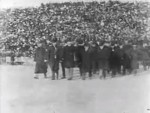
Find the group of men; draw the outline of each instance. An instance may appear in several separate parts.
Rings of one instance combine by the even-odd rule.
[[[86,42],[82,40],[76,41],[75,43],[68,40],[66,43],[58,43],[57,38],[53,38],[55,39],[52,39],[52,43],[47,43],[47,44],[43,41],[38,42],[38,46],[35,52],[34,61],[36,62],[35,71],[35,79],[38,79],[38,74],[40,73],[44,73],[45,78],[47,78],[47,67],[50,66],[51,70],[51,72],[52,80],[59,79],[59,64],[61,64],[62,74],[61,79],[63,79],[67,78],[68,80],[72,80],[74,75],[73,76],[73,71],[75,67],[79,68],[81,78],[84,80],[87,78],[86,75],[91,79],[94,74],[98,75],[101,79],[105,79],[108,73],[112,76],[110,77],[115,77],[117,73],[118,74],[123,75],[134,73],[136,76],[137,70],[139,67],[139,62],[141,62],[142,63],[145,70],[149,67],[150,61],[149,46],[145,44],[139,45],[133,44],[129,41],[125,41],[124,44],[118,43],[117,41],[115,42],[108,42],[106,41],[99,43],[95,41]]]

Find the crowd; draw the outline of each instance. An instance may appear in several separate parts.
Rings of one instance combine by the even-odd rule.
[[[132,73],[136,74],[137,72],[139,62],[143,62],[142,63],[145,70],[149,65],[149,56],[150,58],[149,50],[150,24],[150,2],[132,2],[110,1],[104,2],[106,1],[99,2],[95,1],[89,2],[76,2],[54,3],[41,4],[41,5],[37,7],[17,8],[13,8],[0,10],[0,48],[11,51],[11,57],[13,62],[17,52],[17,56],[34,56],[36,63],[35,74],[36,74],[35,78],[38,78],[37,73],[44,73],[46,78],[47,68],[48,64],[51,68],[52,74],[52,79],[58,78],[59,73],[59,62],[61,64],[63,75],[62,79],[66,77],[65,69],[67,69],[69,73],[69,81],[73,78],[73,67],[79,67],[81,77],[84,79],[87,72],[90,78],[94,75],[92,74],[99,73],[104,79],[108,72],[113,77],[117,74],[125,75],[127,70],[128,73]]]
[[[6,9],[0,12],[0,29],[2,29],[1,37],[6,37],[5,44],[6,49],[23,52],[27,54],[32,55],[34,50],[37,45],[37,41],[44,39],[50,39],[57,37],[59,41],[63,42],[69,39],[70,40],[75,41],[78,39],[91,40],[102,41],[107,40],[111,41],[116,40],[120,41],[127,40],[132,40],[136,41],[140,39],[148,38],[149,23],[150,11],[150,6],[148,2],[124,2],[116,1],[98,2],[94,1],[92,2],[77,2],[53,3],[41,4],[41,6],[37,7],[20,8],[16,8]]]
[[[36,49],[34,56],[34,61],[36,62],[35,69],[35,79],[39,79],[39,73],[43,73],[46,79],[47,77],[47,67],[49,66],[51,70],[52,80],[59,79],[60,77],[59,71],[60,65],[61,63],[62,75],[61,79],[68,78],[68,80],[72,80],[74,76],[74,69],[75,67],[79,68],[80,75],[83,80],[85,80],[87,76],[87,73],[90,79],[92,78],[94,74],[102,79],[104,79],[109,75],[114,78],[118,74],[122,76],[128,74],[132,74],[136,75],[138,73],[139,65],[143,65],[144,70],[145,70],[149,69],[150,63],[150,46],[146,43],[138,44],[134,44],[133,45],[131,41],[126,41],[123,43],[119,43],[116,41],[112,42],[108,41],[105,41],[101,43],[98,43],[94,41],[88,41],[84,42],[81,38],[76,42],[71,41],[71,39],[69,40],[65,43],[61,43],[56,39],[58,38],[54,38],[53,40],[52,38],[52,43],[46,43],[46,41],[42,41],[38,42],[38,46]]]

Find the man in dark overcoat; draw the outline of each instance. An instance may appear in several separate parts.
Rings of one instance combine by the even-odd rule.
[[[118,50],[119,48],[115,46],[112,46],[112,52],[111,50],[110,61],[109,59],[110,63],[110,67],[112,72],[111,76],[112,74],[112,77],[115,77],[116,73],[117,75],[118,70],[120,67],[120,58],[118,53],[119,51]]]
[[[122,44],[117,44],[117,42],[114,46],[114,51],[116,55],[117,59],[117,64],[116,67],[117,65],[116,69],[118,70],[116,70],[118,74],[121,74],[122,71],[121,68],[123,61],[123,55]]]
[[[81,66],[83,58],[82,56],[84,49],[84,45],[83,40],[80,39],[80,41],[78,38],[77,42],[77,46],[75,50],[76,63],[77,67],[79,67],[80,75],[81,77],[82,73]]]
[[[123,48],[123,44],[120,43],[116,48],[115,46],[115,50],[119,56],[119,60],[118,71],[119,74],[122,74],[123,60],[124,62],[123,55],[124,55]]]
[[[109,62],[111,51],[111,49],[108,42],[105,42],[101,52],[101,59],[102,71],[102,75],[104,79],[106,78],[106,74],[109,70],[110,66],[109,67]]]
[[[131,58],[131,71],[134,72],[132,73],[136,75],[137,73],[137,69],[139,68],[138,59],[138,51],[135,44],[134,44],[132,49],[131,50],[131,54],[130,52]]]
[[[67,44],[64,48],[63,58],[65,69],[67,69],[69,77],[68,80],[72,80],[73,76],[73,69],[75,65],[74,59],[75,57],[75,47],[73,46],[71,41],[69,39],[67,43]]]
[[[149,68],[150,64],[150,60],[149,51],[150,51],[146,43],[144,43],[142,47],[141,46],[139,53],[140,51],[140,54],[141,58],[139,58],[142,62],[142,63],[144,70],[147,70]]]
[[[57,43],[57,38],[53,38],[52,43],[52,44],[48,49],[48,56],[47,54],[48,59],[48,63],[51,69],[52,75],[52,80],[55,80],[55,73],[58,80],[58,76],[59,72],[58,74],[59,68],[60,54],[60,49],[58,44]]]
[[[89,48],[90,48],[89,44],[87,43],[86,42],[83,49],[81,49],[81,62],[80,66],[81,74],[82,79],[85,80],[86,76],[86,73],[88,73],[90,78],[92,77],[92,73],[91,62],[91,56],[90,58],[91,53]]]
[[[125,43],[122,50],[123,50],[123,75],[127,74],[126,73],[127,70],[130,74],[132,70],[131,69],[131,54],[130,54],[133,47],[132,47],[131,43],[130,43],[127,41],[125,41]]]
[[[93,41],[90,47],[90,55],[91,63],[92,73],[95,74],[96,74],[96,73],[98,70],[98,44],[94,41]]]
[[[36,50],[35,49],[34,60],[36,62],[35,69],[35,77],[33,78],[38,79],[38,74],[43,73],[45,77],[46,78],[47,78],[47,74],[46,76],[47,70],[47,63],[46,65],[47,60],[45,48],[43,47],[43,43],[45,42],[42,41],[38,42],[37,46],[38,44],[38,46]]]
[[[97,58],[98,62],[98,67],[100,79],[102,76],[102,66],[103,68],[102,61],[102,54],[101,56],[102,52],[104,46],[102,42],[100,45],[99,43],[98,54],[98,60]]]

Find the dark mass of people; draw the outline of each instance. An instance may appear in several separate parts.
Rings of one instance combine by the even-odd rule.
[[[149,65],[150,54],[149,50],[150,22],[150,2],[138,2],[104,1],[100,2],[94,1],[90,2],[76,2],[54,3],[41,4],[39,7],[17,8],[6,9],[0,11],[0,30],[2,31],[0,35],[3,39],[3,44],[6,50],[11,50],[13,54],[12,57],[12,61],[14,61],[14,54],[16,53],[19,55],[29,56],[33,56],[36,63],[36,67],[35,71],[36,75],[35,78],[38,78],[37,73],[44,73],[44,76],[47,77],[47,66],[50,66],[53,80],[59,78],[59,64],[61,64],[63,74],[62,78],[66,78],[65,68],[69,74],[69,80],[73,79],[73,69],[78,66],[82,79],[86,79],[86,73],[88,73],[90,79],[95,74],[101,75],[101,78],[105,78],[109,73],[113,78],[118,74],[125,75],[128,73],[132,73],[136,74],[139,67],[139,61],[143,66],[145,71]]]
[[[105,79],[108,75],[112,77],[114,77],[117,75],[122,75],[120,76],[132,74],[137,75],[139,67],[140,66],[142,65],[144,70],[145,70],[149,69],[150,63],[150,46],[146,43],[142,43],[142,45],[138,44],[133,44],[133,43],[129,41],[125,41],[124,43],[113,42],[105,41],[101,43],[98,43],[94,41],[86,42],[80,39],[76,42],[71,42],[73,41],[69,40],[65,43],[58,43],[57,38],[53,38],[51,44],[46,44],[46,41],[42,41],[38,42],[38,46],[35,52],[35,54],[34,59],[36,63],[35,72],[35,78],[38,79],[38,75],[39,73],[43,73],[46,79],[47,77],[47,67],[49,66],[51,70],[52,80],[59,79],[60,77],[60,73],[59,75],[60,69],[59,70],[60,66],[62,72],[61,77],[62,79],[66,78],[66,74],[68,80],[72,80],[74,76],[74,68],[78,68],[79,70],[80,76],[84,81],[88,76],[91,80],[93,76],[94,75],[98,76],[102,79]]]

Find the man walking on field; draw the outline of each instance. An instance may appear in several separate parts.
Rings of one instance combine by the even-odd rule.
[[[43,73],[45,78],[47,78],[47,74],[46,76],[47,70],[47,66],[46,62],[47,62],[46,56],[46,52],[44,46],[43,48],[44,42],[45,41],[42,41],[38,42],[37,46],[38,46],[35,52],[34,59],[35,63],[36,61],[35,70],[35,74],[34,78],[36,79],[40,78],[38,76],[38,74]]]

